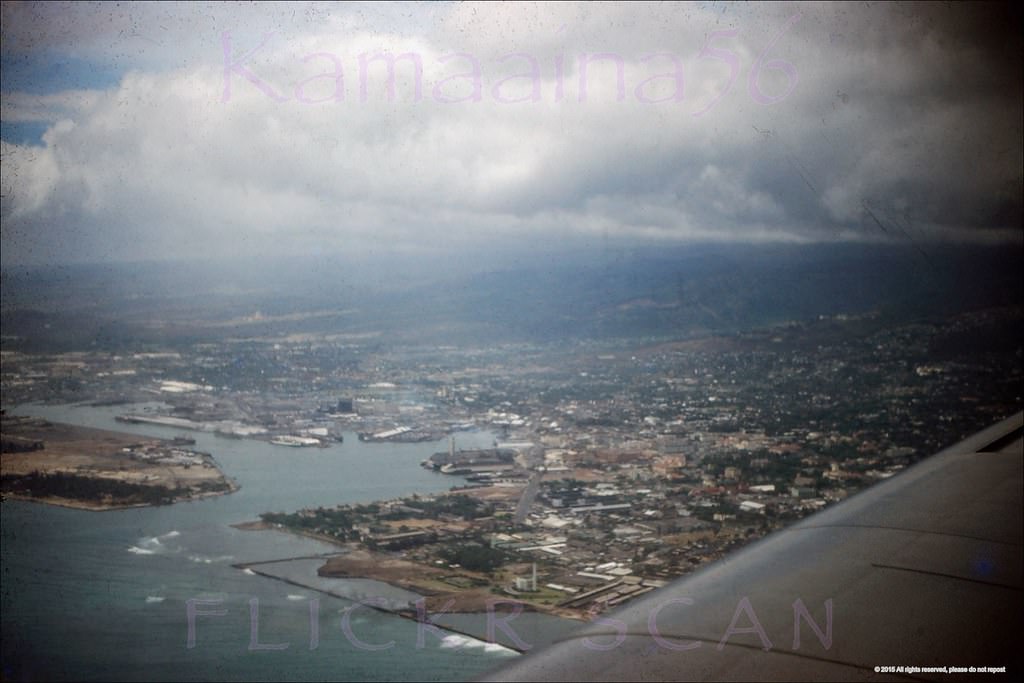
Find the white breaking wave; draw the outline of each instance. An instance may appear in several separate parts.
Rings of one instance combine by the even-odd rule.
[[[181,531],[173,530],[162,535],[150,537],[144,537],[139,540],[137,545],[130,548],[129,552],[136,554],[152,555],[158,553],[163,553],[169,550],[162,541],[175,538],[181,535]],[[175,549],[171,548],[172,552],[179,552],[180,548]]]
[[[144,537],[138,541],[136,546],[132,546],[139,551],[144,551],[137,554],[153,554],[164,549],[159,537]]]
[[[230,561],[235,558],[233,555],[228,555],[212,557],[208,557],[200,555],[190,555],[188,559],[193,562],[197,563],[208,564]]]
[[[306,599],[306,596],[294,594],[288,594],[287,597],[288,600],[297,601]]]
[[[512,655],[518,654],[515,650],[501,645],[497,643],[485,643],[484,651],[490,653],[498,653]]]
[[[465,637],[453,634],[445,637],[441,640],[440,645],[441,648],[450,649],[463,647],[469,643],[470,639]]]
[[[159,596],[147,596],[145,600],[147,604],[152,603],[162,603],[165,599],[165,597]]]
[[[481,649],[485,652],[490,653],[516,654],[514,650],[501,645],[497,643],[490,643],[461,635],[451,634],[442,639],[439,646],[446,649]]]

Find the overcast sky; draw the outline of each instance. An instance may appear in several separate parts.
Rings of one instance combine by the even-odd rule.
[[[1020,16],[1002,5],[793,4],[383,4],[309,5],[4,3],[2,11],[2,259],[4,264],[272,255],[457,252],[461,249],[709,242],[908,241],[958,240],[1022,245],[1022,57]],[[395,58],[392,89],[385,54]]]

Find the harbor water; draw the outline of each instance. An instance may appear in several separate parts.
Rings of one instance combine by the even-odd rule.
[[[195,449],[212,453],[224,472],[242,487],[233,494],[166,506],[95,512],[10,500],[2,502],[2,583],[3,679],[8,680],[422,680],[466,680],[518,655],[499,644],[434,629],[364,606],[375,601],[407,600],[409,595],[376,581],[316,578],[317,560],[297,561],[287,582],[233,567],[240,563],[315,556],[339,551],[335,546],[277,531],[242,531],[230,525],[256,519],[260,513],[378,500],[445,491],[464,480],[423,469],[419,463],[447,443],[361,443],[354,433],[330,448],[290,448],[157,426],[122,424],[113,419],[126,408],[27,405],[8,410],[10,414],[32,415],[67,423],[168,438],[187,435],[196,439]],[[521,640],[534,646],[573,625],[547,615],[523,614],[508,624]],[[456,436],[460,447],[488,447],[494,435],[472,431]],[[486,615],[453,618],[452,627],[483,623]]]

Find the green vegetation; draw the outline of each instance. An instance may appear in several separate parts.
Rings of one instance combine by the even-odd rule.
[[[510,559],[508,554],[503,550],[473,543],[443,548],[438,555],[450,564],[457,564],[468,570],[484,573],[492,572]]]
[[[491,515],[494,510],[492,505],[482,503],[471,497],[464,495],[442,496],[435,500],[423,499],[415,495],[402,501],[395,509],[384,511],[385,507],[376,503],[351,506],[340,506],[328,509],[303,510],[295,513],[269,512],[259,515],[264,522],[283,526],[291,529],[325,535],[344,541],[371,540],[356,530],[357,526],[372,535],[383,535],[395,533],[395,529],[381,522],[406,520],[415,517],[439,518],[449,516],[465,519],[477,519]],[[414,531],[410,526],[399,525],[396,532],[403,533]]]
[[[128,504],[171,504],[177,496],[186,492],[182,489],[172,489],[159,485],[150,486],[108,478],[90,477],[65,472],[47,473],[34,471],[26,475],[4,475],[0,486],[3,492],[27,495],[37,498],[54,497],[86,502]]]
[[[435,500],[409,499],[403,501],[406,506],[422,510],[425,516],[436,518],[442,515],[450,515],[465,519],[474,519],[489,516],[493,513],[493,506],[484,504],[469,496],[462,494],[455,494],[441,497]]]
[[[265,523],[276,524],[292,529],[323,534],[343,540],[355,540],[359,535],[352,529],[357,520],[357,516],[351,509],[345,508],[327,509],[319,508],[315,510],[296,513],[267,512],[259,515]]]

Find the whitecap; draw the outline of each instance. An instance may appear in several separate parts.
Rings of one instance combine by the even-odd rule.
[[[146,596],[146,604],[153,603],[162,603],[165,599],[165,597],[159,596]]]
[[[174,538],[180,536],[181,532],[177,530],[173,530],[169,532],[158,537],[162,539]]]
[[[513,655],[517,654],[515,650],[496,643],[484,643],[484,651],[488,653],[499,653]]]
[[[306,597],[302,595],[292,594],[288,594],[286,599],[293,601],[297,601],[306,599]]]
[[[497,643],[487,642],[473,638],[459,635],[448,635],[441,640],[440,647],[447,649],[481,649],[487,653],[516,654],[514,650]]]
[[[135,546],[132,546],[127,549],[127,551],[134,554],[143,555],[151,555],[155,554],[155,551]]]
[[[233,560],[233,555],[228,555],[213,557],[208,557],[200,555],[191,555],[187,558],[191,561],[196,563],[209,564],[217,562],[223,562]]]
[[[458,635],[448,635],[443,638],[440,643],[440,647],[448,649],[463,647],[471,641],[469,639]]]

